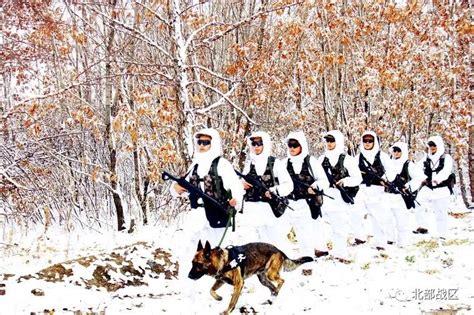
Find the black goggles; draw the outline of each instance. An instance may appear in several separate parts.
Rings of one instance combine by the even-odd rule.
[[[254,147],[263,146],[263,141],[253,141],[255,140],[251,141],[251,145]]]
[[[331,137],[326,137],[325,140],[327,143],[334,143],[336,141],[335,138]]]
[[[434,142],[430,141],[429,143],[428,141],[428,146],[431,147],[436,147],[437,146]]]
[[[401,149],[398,147],[393,147],[392,150],[394,152],[401,152]]]
[[[367,139],[363,139],[363,143],[374,143],[374,139],[369,139],[371,138]]]
[[[297,148],[301,146],[299,143],[300,142],[288,142],[288,147],[291,148]]]
[[[207,146],[211,144],[211,140],[204,140],[198,139],[197,142],[198,145],[203,146]]]

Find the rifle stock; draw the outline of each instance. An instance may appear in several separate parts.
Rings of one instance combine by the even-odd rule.
[[[317,194],[319,194],[326,197],[331,199],[334,200],[334,198],[333,197],[326,194],[325,194],[323,190],[319,190],[315,188],[314,188],[310,185],[299,180],[295,178],[292,178],[294,182],[295,182],[299,185],[303,185],[302,186],[307,188],[311,188],[317,192]]]
[[[223,205],[218,201],[205,193],[199,188],[193,185],[184,178],[179,178],[173,175],[166,171],[162,171],[162,178],[164,181],[173,180],[179,185],[187,190],[190,194],[190,198],[191,208],[196,208],[200,205],[196,202],[200,198],[207,201],[215,207],[227,213],[229,212],[229,207]]]
[[[336,181],[333,175],[331,174],[324,168],[324,170],[326,174],[331,186],[333,186],[338,189],[340,193],[343,200],[347,203],[354,204],[354,198],[350,195],[348,193],[344,188],[338,185],[336,185]]]
[[[248,174],[246,175],[236,170],[234,170],[238,176],[242,178],[253,186],[259,187],[265,191],[267,191],[271,194],[272,198],[276,199],[279,202],[285,204],[285,207],[290,209],[293,211],[295,210],[289,206],[287,202],[287,198],[282,197],[274,193],[270,190],[262,183],[259,180]]]
[[[389,192],[395,193],[401,195],[406,205],[407,209],[415,208],[415,203],[420,204],[416,199],[416,196],[410,191],[407,192],[403,190],[403,188],[398,180],[399,175],[391,182],[380,177],[370,166],[366,166],[366,172],[361,173],[365,173],[374,178],[387,188]],[[398,184],[394,183],[397,182]]]

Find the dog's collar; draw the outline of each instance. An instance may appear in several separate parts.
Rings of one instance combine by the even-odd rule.
[[[231,246],[225,247],[228,252],[228,262],[223,268],[221,271],[222,275],[223,274],[238,267],[240,267],[240,271],[242,276],[244,275],[244,270],[246,265],[247,259],[247,258],[244,251],[242,246],[235,246],[229,245]]]

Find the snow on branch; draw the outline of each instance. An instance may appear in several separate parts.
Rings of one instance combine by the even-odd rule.
[[[47,98],[59,95],[73,88],[81,85],[81,83],[77,83],[75,84],[71,84],[68,86],[62,89],[58,90],[45,94],[39,95],[35,95],[26,99],[22,100],[15,105],[18,106],[26,104],[34,100],[46,99]],[[4,118],[8,117],[8,112],[3,115],[3,119]]]
[[[212,26],[225,25],[224,23],[220,22],[213,21],[211,22],[206,24],[200,27],[191,33],[185,43],[184,48],[186,50],[191,42],[197,34],[198,34],[204,30]]]
[[[135,1],[135,3],[145,8],[149,11],[153,13],[158,20],[159,20],[169,27],[171,27],[171,23],[160,15],[160,14],[145,4],[141,2],[137,1]]]
[[[194,83],[199,84],[212,91],[220,95],[222,97],[218,101],[205,108],[199,109],[195,112],[202,114],[214,109],[222,105],[224,105],[226,100],[230,105],[240,112],[241,112],[244,117],[253,124],[258,125],[260,125],[259,124],[250,118],[246,112],[232,101],[229,97],[235,90],[240,84],[240,83],[235,84],[228,92],[224,94],[219,90],[201,81],[193,81],[188,84],[190,84]]]
[[[200,65],[189,65],[184,69],[191,68],[196,68],[204,71],[222,80],[226,81],[233,82],[234,80],[230,78],[222,76],[222,75],[213,71],[208,68],[204,67]]]
[[[160,46],[152,40],[147,37],[146,35],[118,20],[111,17],[96,9],[92,7],[90,7],[91,10],[107,19],[108,20],[113,22],[114,24],[105,22],[111,27],[113,27],[115,23],[116,25],[120,26],[138,37],[135,37],[144,41],[151,46],[157,49],[167,57],[171,59],[173,59],[173,58],[164,48]]]
[[[103,76],[82,81],[74,83],[72,83],[66,87],[61,89],[57,90],[44,94],[34,95],[27,98],[19,101],[16,105],[17,106],[23,105],[35,100],[39,100],[57,96],[70,91],[71,89],[89,84],[94,84],[99,81],[105,79],[112,78],[121,77],[127,74],[126,72],[114,74],[107,76]],[[166,74],[164,74],[157,72],[151,73],[143,73],[129,74],[127,75],[147,76],[162,75],[169,78]],[[9,113],[5,112],[2,117],[4,118],[8,117]]]
[[[248,23],[253,20],[254,20],[259,17],[266,15],[272,12],[282,10],[296,5],[303,4],[304,1],[296,1],[296,2],[281,6],[273,8],[266,10],[262,10],[252,15],[233,24],[227,29],[214,35],[203,40],[203,43],[207,44],[212,42],[222,37],[236,29],[241,26]]]
[[[204,4],[210,1],[208,0],[201,0],[197,2],[190,5],[184,9],[180,12],[179,11],[179,15],[181,15],[192,8],[196,6]]]
[[[64,155],[57,151],[53,149],[49,148],[41,143],[36,143],[45,150],[52,157],[72,171],[79,174],[92,178],[95,181],[101,184],[109,190],[110,192],[119,194],[119,190],[115,189],[109,184],[98,178],[94,178],[94,175],[75,168],[70,165],[67,161],[70,161],[78,163],[83,163],[83,162]],[[98,167],[99,169],[104,170],[102,166],[94,163],[87,162],[84,164],[88,165]]]
[[[0,169],[0,175],[6,179],[9,182],[17,188],[22,188],[20,189],[28,190],[28,188],[20,184],[13,179],[7,174],[6,170],[4,170]]]

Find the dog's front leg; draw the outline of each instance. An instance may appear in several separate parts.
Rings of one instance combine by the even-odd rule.
[[[216,280],[216,281],[212,287],[210,291],[211,296],[218,301],[221,301],[222,299],[222,297],[217,294],[216,291],[217,290],[224,284],[224,282],[220,280]]]
[[[240,268],[234,269],[235,271],[233,277],[233,282],[234,288],[232,296],[228,308],[223,314],[229,314],[233,311],[235,307],[242,290],[244,284],[244,280],[241,275],[240,270]]]

